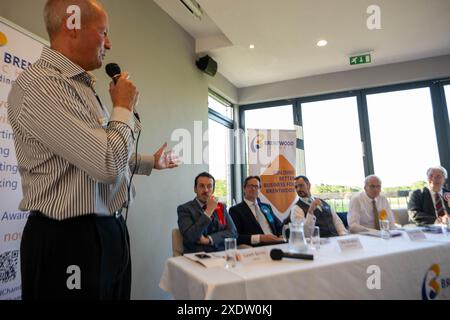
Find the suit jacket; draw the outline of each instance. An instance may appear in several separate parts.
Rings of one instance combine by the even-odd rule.
[[[408,212],[411,220],[416,224],[420,226],[430,224],[434,224],[436,217],[436,213],[431,194],[428,188],[424,187],[426,188],[416,190],[410,194],[410,198],[408,204]],[[444,206],[449,214],[450,210],[447,201],[443,200]],[[449,190],[443,189],[444,194],[450,191]]]
[[[242,202],[230,208],[230,214],[232,218],[235,223],[239,236],[237,242],[239,244],[244,244],[251,245],[251,236],[258,234],[264,234],[264,233],[259,223],[256,219],[251,210],[245,201]],[[266,217],[273,234],[280,237],[282,230],[282,224],[279,219],[275,215],[271,207],[269,204],[261,203],[267,210],[266,214],[272,217],[273,222],[269,221]]]
[[[177,207],[179,230],[183,236],[184,252],[187,253],[206,251],[205,252],[220,251],[224,250],[224,242],[225,238],[237,238],[237,230],[224,205],[224,213],[226,221],[226,225],[221,225],[216,212],[213,213],[213,220],[206,215],[197,200],[195,199]],[[203,236],[211,236],[214,245],[201,245],[196,242]]]

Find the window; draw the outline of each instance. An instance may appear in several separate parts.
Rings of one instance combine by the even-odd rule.
[[[232,143],[233,123],[231,118],[226,117],[222,114],[218,114],[218,110],[225,111],[230,109],[232,114],[232,109],[231,104],[227,105],[223,104],[210,94],[208,99],[209,109],[208,137],[209,145],[208,151],[209,161],[209,172],[213,175],[216,180],[215,196],[217,196],[221,202],[223,202],[230,206],[232,205],[233,194],[232,181],[232,150],[233,146]]]
[[[279,129],[294,130],[293,109],[292,105],[285,105],[283,106],[271,107],[267,108],[250,110],[245,110],[245,121],[246,129]]]
[[[348,211],[349,198],[356,192],[363,190],[364,176],[376,173],[383,181],[383,192],[388,198],[393,208],[406,208],[409,191],[426,185],[426,171],[428,167],[441,164],[449,170],[450,152],[445,146],[450,145],[450,84],[448,79],[444,81],[437,79],[413,83],[327,94],[319,96],[290,99],[286,105],[276,106],[272,103],[264,103],[239,107],[245,123],[245,128],[280,129],[293,129],[299,126],[301,130],[297,130],[297,171],[306,173],[312,184],[312,193],[327,200],[339,212]],[[447,107],[440,103],[441,88],[443,88]],[[449,118],[444,118],[447,113]]]
[[[304,103],[301,106],[305,147],[305,159],[306,175],[310,180],[313,194],[328,200],[337,212],[346,211],[351,193],[360,189],[364,179],[364,168],[362,160],[362,152],[357,102],[356,97],[343,98]]]
[[[215,93],[211,91],[209,93],[208,101],[208,105],[209,109],[216,111],[218,113],[228,119],[232,121],[234,119],[233,114],[233,109],[232,104],[220,96]]]
[[[425,87],[416,89],[367,95],[367,99],[374,168],[375,172],[382,180],[384,189],[391,188],[405,187],[411,189],[423,186],[427,168],[440,163],[434,124],[430,90]]]

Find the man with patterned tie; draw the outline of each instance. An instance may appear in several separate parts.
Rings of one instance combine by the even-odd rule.
[[[370,231],[374,230],[380,230],[379,220],[389,220],[390,229],[395,229],[395,219],[392,211],[386,197],[381,194],[381,189],[382,183],[379,177],[374,175],[370,175],[365,178],[364,191],[361,192],[352,197],[349,206],[349,210],[347,218],[350,232],[355,233]],[[383,218],[383,211],[385,216]]]
[[[408,205],[408,210],[411,220],[419,226],[430,224],[437,224],[444,223],[448,220],[450,211],[450,191],[444,188],[443,189],[445,182],[448,177],[447,170],[440,166],[432,167],[427,170],[428,186],[422,189],[416,190],[411,193]]]
[[[238,240],[238,244],[252,245],[252,246],[273,244],[283,242],[280,237],[282,230],[282,224],[273,211],[270,205],[260,201],[258,197],[258,193],[261,187],[261,179],[257,176],[250,176],[245,179],[244,186],[244,201],[230,208],[230,214],[236,226],[239,235]]]
[[[196,195],[195,199],[177,207],[179,229],[183,237],[184,253],[221,251],[224,250],[224,244],[225,238],[237,238],[237,232],[233,221],[227,211],[226,205],[218,202],[218,199],[213,196],[215,189],[215,180],[213,176],[206,172],[202,172],[195,178],[194,189]]]

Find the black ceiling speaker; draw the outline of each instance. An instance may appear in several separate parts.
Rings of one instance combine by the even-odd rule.
[[[198,68],[207,74],[214,77],[217,72],[217,62],[210,57],[210,56],[207,55],[203,57],[196,61],[196,64]]]

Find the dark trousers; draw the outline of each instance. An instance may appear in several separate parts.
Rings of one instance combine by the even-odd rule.
[[[20,252],[21,256],[22,298],[26,300],[45,299],[130,299],[131,281],[131,267],[129,241],[129,236],[125,222],[122,217],[99,217],[92,215],[60,221],[52,220],[38,214],[29,216],[23,232]]]

